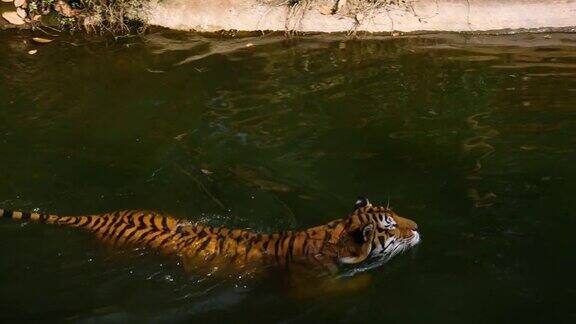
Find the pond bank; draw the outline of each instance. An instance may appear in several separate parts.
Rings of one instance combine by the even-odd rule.
[[[576,26],[576,0],[374,0],[220,0],[216,1],[196,0],[126,0],[119,1],[99,0],[97,5],[90,1],[72,0],[2,0],[1,12],[4,19],[0,19],[0,28],[13,27],[27,28],[39,21],[39,17],[50,12],[60,17],[56,24],[66,23],[63,29],[70,29],[71,22],[88,30],[102,26],[104,30],[128,32],[126,21],[137,20],[149,25],[154,25],[173,29],[212,32],[225,30],[244,31],[286,31],[309,32],[410,32],[433,31],[469,32],[478,31],[533,31],[546,30],[574,31]]]
[[[495,0],[444,0],[382,1],[372,5],[360,0],[337,1],[333,0],[301,1],[295,6],[275,5],[271,0],[229,0],[213,1],[191,0],[156,0],[151,5],[146,19],[150,24],[183,30],[209,31],[228,30],[254,31],[261,30],[293,30],[307,32],[341,32],[358,31],[377,32],[454,31],[478,31],[559,28],[568,28],[576,26],[576,0],[511,0],[507,1]]]

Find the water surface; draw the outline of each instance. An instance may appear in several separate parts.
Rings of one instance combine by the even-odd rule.
[[[266,232],[302,228],[345,216],[358,195],[367,195],[374,203],[387,204],[419,224],[423,240],[419,248],[367,273],[372,279],[370,287],[358,292],[297,300],[274,280],[249,280],[245,278],[209,278],[184,273],[178,264],[148,251],[110,251],[84,232],[41,225],[0,221],[0,273],[0,318],[83,322],[122,321],[176,322],[197,320],[249,322],[256,318],[273,322],[327,321],[352,322],[383,321],[396,323],[442,321],[569,322],[576,320],[573,302],[576,298],[574,240],[576,198],[576,36],[571,34],[484,36],[433,35],[399,38],[375,37],[352,39],[336,36],[309,36],[293,40],[273,35],[243,38],[210,37],[157,30],[144,36],[117,40],[62,36],[47,46],[30,45],[28,32],[0,32],[0,202],[3,208],[46,211],[61,214],[86,214],[121,209],[153,209],[219,226],[244,227]]]

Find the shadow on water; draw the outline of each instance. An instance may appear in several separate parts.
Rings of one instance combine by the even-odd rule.
[[[313,320],[420,322],[470,319],[505,321],[573,320],[576,316],[569,302],[575,298],[573,245],[575,162],[576,36],[569,34],[524,34],[500,36],[426,35],[397,38],[375,36],[357,39],[316,35],[290,40],[276,34],[242,38],[214,37],[158,30],[145,36],[116,40],[62,37],[47,46],[32,45],[26,32],[0,32],[0,150],[1,207],[75,214],[136,207],[158,210],[220,226],[247,227],[266,232],[310,226],[345,216],[358,194],[384,205],[389,200],[396,211],[418,221],[424,239],[418,249],[365,272],[372,276],[371,286],[361,292],[301,300],[291,299],[276,280],[217,279],[184,273],[177,263],[145,251],[108,251],[81,232],[37,225],[0,222],[0,241],[5,248],[0,268],[3,274],[0,288],[2,319],[67,319],[84,322],[148,320],[154,322],[248,320],[258,318],[278,322]],[[39,49],[36,55],[26,54],[32,47]]]

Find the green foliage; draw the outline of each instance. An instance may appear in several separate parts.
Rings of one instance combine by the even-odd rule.
[[[115,35],[120,34],[126,34],[131,32],[135,29],[142,28],[144,24],[137,18],[139,13],[148,2],[150,0],[64,0],[65,11],[62,8],[62,1],[56,0],[29,0],[28,7],[28,12],[31,17],[39,16],[45,16],[52,13],[57,15],[57,23],[62,30],[70,30],[83,29],[89,32],[111,33]]]
[[[82,21],[86,30],[94,30],[102,32],[108,32],[114,34],[127,34],[136,29],[143,27],[143,22],[138,18],[138,13],[148,2],[148,0],[78,0],[82,5],[86,13],[86,18]]]
[[[78,26],[77,19],[73,17],[65,17],[61,16],[58,20],[59,26],[62,30],[72,30],[70,31],[76,30]]]

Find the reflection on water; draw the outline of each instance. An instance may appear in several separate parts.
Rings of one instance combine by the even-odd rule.
[[[480,125],[478,119],[488,116],[484,113],[478,113],[467,118],[467,123],[470,129],[474,131],[477,135],[466,139],[463,142],[463,150],[467,156],[475,156],[473,160],[474,164],[467,178],[472,181],[477,180],[482,180],[482,177],[479,175],[482,168],[483,160],[487,158],[494,153],[495,149],[494,146],[488,143],[489,140],[499,135],[498,131],[492,127],[487,125]],[[473,183],[468,190],[468,195],[474,202],[474,207],[487,207],[492,205],[491,199],[492,200],[498,196],[492,192],[480,193]]]
[[[501,36],[429,35],[394,38],[377,36],[355,40],[337,36],[312,36],[289,40],[275,34],[241,38],[212,37],[158,30],[145,36],[114,40],[62,36],[48,46],[32,45],[26,32],[1,32],[0,53],[0,145],[4,158],[0,160],[0,202],[2,207],[76,214],[127,208],[155,209],[218,226],[245,227],[267,232],[305,227],[345,216],[358,194],[382,204],[386,203],[419,223],[424,240],[417,250],[363,273],[371,276],[368,289],[319,298],[293,299],[290,286],[278,278],[222,277],[183,273],[180,265],[147,251],[114,251],[75,231],[30,224],[0,222],[0,241],[6,248],[0,266],[4,277],[0,285],[2,318],[70,320],[92,322],[148,319],[155,322],[249,320],[256,314],[269,321],[337,320],[342,321],[386,320],[396,322],[462,320],[474,315],[486,321],[565,321],[576,317],[569,303],[576,295],[572,272],[574,190],[576,63],[576,36],[569,34],[524,34]],[[36,47],[37,55],[26,53]]]

